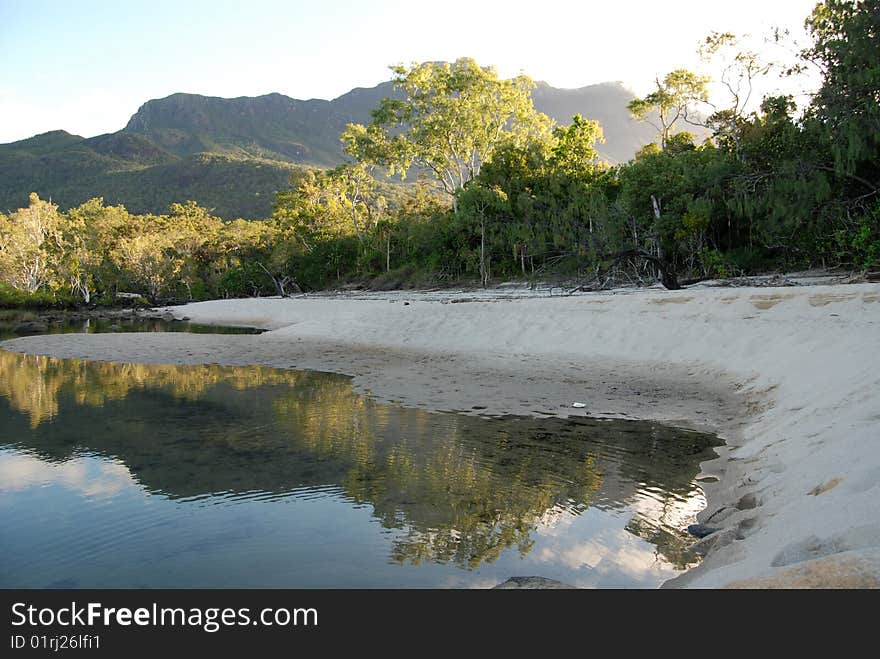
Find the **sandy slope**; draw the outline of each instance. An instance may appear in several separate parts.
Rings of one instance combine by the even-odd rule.
[[[805,286],[781,288],[725,288],[493,300],[451,303],[449,295],[397,294],[385,299],[270,299],[215,301],[173,308],[173,313],[200,322],[262,326],[275,330],[259,336],[155,335],[59,335],[18,339],[1,344],[6,349],[70,357],[158,363],[264,364],[339,371],[353,375],[355,385],[382,398],[435,409],[505,413],[622,415],[662,420],[717,430],[729,442],[718,459],[704,465],[704,472],[721,480],[705,486],[710,503],[700,521],[721,529],[699,543],[708,554],[702,565],[669,584],[695,586],[880,586],[880,284]],[[572,401],[586,402],[585,410],[571,408]]]

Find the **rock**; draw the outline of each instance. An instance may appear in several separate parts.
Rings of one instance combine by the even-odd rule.
[[[41,333],[48,331],[48,326],[44,323],[36,321],[29,321],[27,322],[23,322],[17,325],[13,328],[13,332],[20,335]]]
[[[703,538],[720,530],[718,527],[712,527],[702,524],[693,524],[686,527],[689,534],[697,538]]]
[[[754,493],[747,493],[740,498],[736,505],[737,509],[742,511],[756,508],[759,504],[758,500]]]
[[[524,577],[511,577],[506,581],[494,587],[494,589],[575,589],[575,587],[556,580],[534,576],[526,576]]]
[[[690,547],[690,551],[700,556],[705,557],[711,550],[723,547],[731,543],[737,539],[735,529],[731,528],[727,528],[711,534],[699,540]]]

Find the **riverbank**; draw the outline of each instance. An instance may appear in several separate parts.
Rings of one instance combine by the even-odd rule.
[[[352,375],[355,386],[380,398],[412,406],[477,414],[593,415],[634,417],[711,430],[727,440],[717,460],[704,464],[705,488],[709,503],[699,521],[718,530],[698,543],[706,558],[700,566],[667,585],[717,588],[724,585],[857,587],[880,585],[880,302],[880,284],[857,284],[845,286],[798,286],[779,288],[705,288],[671,292],[659,290],[531,297],[401,293],[369,297],[233,300],[197,303],[167,310],[198,323],[245,325],[274,330],[258,336],[165,334],[65,335],[28,337],[0,343],[4,349],[68,357],[151,363],[257,364],[335,371]]]

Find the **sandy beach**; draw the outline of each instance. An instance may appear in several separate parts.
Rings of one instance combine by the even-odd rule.
[[[272,330],[260,335],[150,334],[73,334],[27,337],[0,343],[2,349],[36,354],[137,363],[255,365],[334,371],[352,376],[355,388],[384,400],[430,409],[476,414],[587,415],[646,419],[715,432],[727,441],[717,459],[702,465],[708,505],[698,520],[718,530],[697,543],[705,561],[666,586],[709,587],[879,587],[880,576],[880,284],[736,288],[696,288],[673,292],[658,289],[571,295],[483,296],[465,293],[394,293],[381,295],[211,301],[170,308],[169,312],[197,323],[251,326]]]

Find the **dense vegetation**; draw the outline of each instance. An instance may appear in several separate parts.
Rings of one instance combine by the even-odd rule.
[[[139,292],[151,298],[196,298],[290,292],[353,282],[388,287],[558,274],[601,281],[610,265],[625,265],[635,278],[658,278],[673,288],[680,276],[724,276],[762,269],[818,265],[868,269],[880,264],[880,0],[829,0],[818,5],[806,22],[813,42],[801,52],[800,66],[819,66],[823,82],[809,105],[799,113],[790,97],[766,97],[756,112],[747,109],[746,98],[754,80],[772,67],[727,34],[710,34],[701,50],[707,58],[725,58],[726,103],[709,106],[706,79],[681,69],[657,79],[656,90],[630,103],[630,113],[657,128],[657,139],[626,164],[609,167],[599,155],[603,131],[598,122],[576,115],[568,126],[557,125],[534,108],[528,77],[507,80],[467,59],[394,68],[397,95],[380,103],[368,125],[350,123],[341,136],[351,162],[331,170],[293,170],[291,188],[277,195],[271,220],[223,222],[195,203],[172,204],[167,215],[136,215],[94,199],[65,213],[33,194],[29,207],[0,218],[0,281],[10,294],[78,296],[85,301],[122,290]],[[394,195],[373,173],[406,174],[419,171],[419,183]],[[685,129],[695,124],[713,136],[700,143]]]

